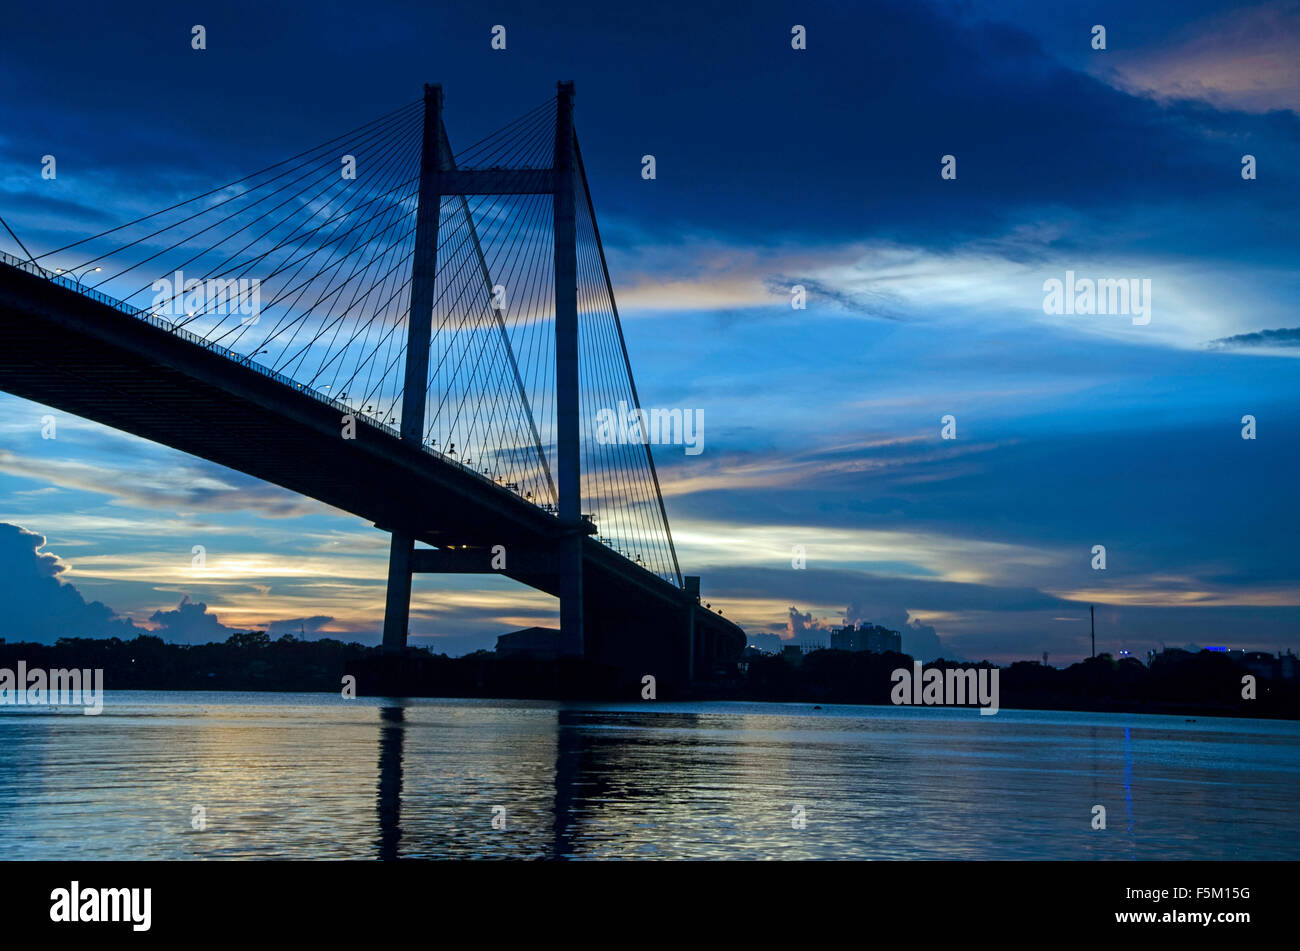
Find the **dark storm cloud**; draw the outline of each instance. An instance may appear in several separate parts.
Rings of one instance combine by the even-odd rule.
[[[129,638],[144,632],[129,619],[120,618],[109,607],[98,601],[87,602],[75,586],[61,581],[59,577],[67,568],[52,554],[41,551],[46,542],[45,537],[9,523],[0,523],[0,589],[3,593],[3,603],[0,607],[0,636],[12,641],[52,642],[61,637],[115,636]]]
[[[176,609],[165,611],[155,611],[149,620],[158,627],[153,633],[167,641],[186,644],[199,644],[224,641],[232,634],[244,629],[225,627],[216,615],[209,613],[205,603],[191,601],[188,596],[184,596]]]
[[[1225,349],[1259,347],[1300,347],[1300,328],[1280,328],[1251,333],[1234,335],[1212,341],[1207,345],[1213,349]]]
[[[308,5],[228,3],[205,11],[209,50],[191,50],[188,25],[169,5],[144,3],[121,9],[72,3],[56,19],[20,6],[7,13],[7,33],[26,40],[6,46],[0,77],[25,95],[7,98],[0,118],[9,154],[27,156],[35,176],[40,154],[54,152],[69,175],[109,169],[132,177],[138,190],[167,189],[169,162],[193,181],[226,181],[374,118],[418,96],[420,81],[444,81],[448,128],[456,142],[473,141],[551,94],[559,62],[576,81],[585,158],[611,234],[630,215],[650,234],[679,238],[684,229],[736,236],[814,236],[820,241],[872,235],[941,249],[1004,236],[1025,222],[1069,218],[1072,227],[1049,239],[1062,249],[1105,237],[1109,246],[1197,247],[1232,256],[1277,257],[1280,241],[1297,238],[1300,119],[1289,111],[1249,116],[1188,101],[1158,103],[1122,92],[1053,58],[1038,38],[989,9],[978,20],[915,1],[800,8],[798,16],[809,30],[809,50],[798,55],[789,49],[789,9],[778,3],[713,8],[649,3],[628,19],[599,4],[573,3],[559,10],[519,3],[498,8],[512,38],[509,55],[493,55],[478,6],[378,3],[362,18],[342,0]],[[1233,167],[1244,151],[1269,155],[1269,174],[1244,191]],[[1140,229],[1117,231],[1115,214],[1138,208],[1157,214]],[[656,154],[660,175],[650,184],[638,175],[642,153]],[[940,181],[939,159],[957,156],[958,180]],[[212,70],[234,56],[258,68]]]
[[[1030,587],[1018,588],[938,580],[908,578],[835,568],[800,571],[785,569],[745,567],[711,567],[707,572],[709,596],[718,598],[759,599],[783,597],[795,604],[853,604],[862,621],[888,617],[896,622],[910,611],[981,611],[1026,612],[1059,611],[1071,606],[1071,602]]]
[[[46,544],[45,537],[9,523],[0,523],[0,589],[3,593],[3,603],[0,607],[0,636],[12,641],[52,642],[61,637],[119,637],[125,639],[151,633],[170,641],[181,643],[201,643],[224,640],[238,629],[225,627],[202,603],[192,602],[186,595],[175,610],[155,612],[149,620],[157,627],[152,631],[116,614],[110,607],[98,601],[88,602],[74,585],[59,580],[66,568],[55,555],[41,550]]]

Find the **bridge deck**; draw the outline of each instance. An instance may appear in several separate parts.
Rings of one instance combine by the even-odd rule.
[[[382,529],[408,531],[418,540],[438,547],[498,545],[540,555],[522,560],[529,573],[509,569],[503,574],[553,595],[558,594],[558,576],[545,570],[545,554],[564,533],[556,517],[491,480],[443,456],[405,444],[390,430],[357,414],[355,439],[342,438],[344,407],[268,373],[88,295],[8,263],[0,262],[0,389],[232,468],[369,520]],[[616,649],[615,641],[677,639],[656,631],[690,627],[681,623],[693,614],[697,653],[703,660],[710,643],[744,641],[739,628],[696,604],[684,591],[591,538],[583,538],[584,605],[589,621],[591,642],[600,656],[628,655],[632,644]],[[639,656],[678,654],[666,643]]]

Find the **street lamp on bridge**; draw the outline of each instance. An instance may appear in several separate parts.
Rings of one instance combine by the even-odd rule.
[[[56,275],[70,275],[80,289],[82,279],[89,273],[95,273],[103,271],[100,265],[82,272],[79,276],[74,269],[68,270],[60,268],[55,269]]]

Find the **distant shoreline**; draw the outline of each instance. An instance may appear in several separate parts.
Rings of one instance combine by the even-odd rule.
[[[684,684],[657,677],[654,698],[643,695],[643,674],[575,660],[542,660],[483,651],[454,658],[415,648],[400,656],[383,655],[378,648],[326,639],[309,641],[287,636],[274,640],[257,631],[202,645],[169,644],[154,636],[120,639],[63,638],[54,644],[0,642],[0,672],[24,664],[26,668],[102,670],[105,690],[340,693],[349,688],[357,697],[644,702],[650,700],[699,702],[716,701],[891,706],[891,672],[914,666],[911,656],[893,652],[819,650],[804,655],[795,663],[782,656],[752,656],[732,671],[717,671],[713,679]],[[1169,716],[1300,720],[1300,685],[1292,675],[1255,673],[1222,652],[1167,650],[1148,664],[1104,654],[1060,670],[1029,661],[1004,666],[937,661],[922,665],[926,672],[995,668],[999,675],[998,708],[1031,711],[1147,714]],[[1254,696],[1246,699],[1244,680],[1251,679]]]
[[[105,695],[160,693],[201,694],[286,694],[307,697],[337,697],[341,706],[360,700],[377,707],[385,706],[384,701],[518,701],[542,703],[565,703],[637,707],[653,713],[656,706],[672,707],[705,704],[764,704],[776,706],[802,706],[816,709],[854,707],[916,711],[966,709],[976,714],[976,707],[898,705],[890,703],[848,702],[730,696],[681,696],[652,701],[633,698],[564,698],[540,696],[460,695],[360,695],[353,700],[343,699],[337,690],[305,689],[288,689],[261,686],[245,688],[173,687],[141,687],[106,689]],[[1246,719],[1295,722],[1299,717],[1265,716],[1232,710],[1129,708],[1021,707],[1002,705],[998,713],[1064,713],[1154,716],[1179,718],[1194,714],[1194,722],[1202,718],[1224,720]],[[12,704],[0,703],[0,715],[22,708]]]

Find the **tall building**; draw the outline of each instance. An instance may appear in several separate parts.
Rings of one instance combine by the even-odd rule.
[[[556,660],[560,655],[560,633],[557,629],[544,628],[536,626],[498,636],[495,650],[499,657],[531,657],[536,660]]]
[[[901,633],[875,624],[864,624],[860,626],[850,625],[833,631],[831,635],[831,648],[837,650],[883,653],[892,651],[901,653]]]

